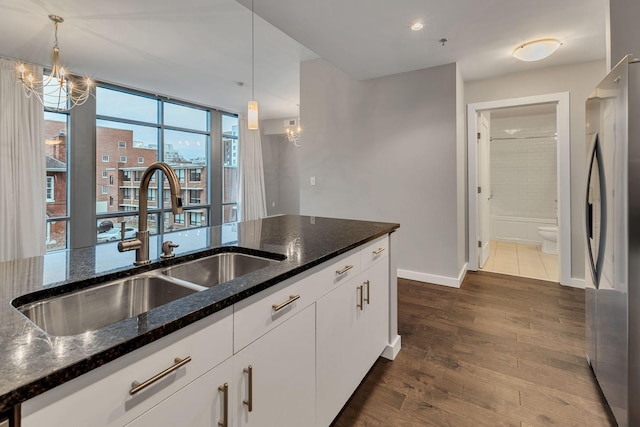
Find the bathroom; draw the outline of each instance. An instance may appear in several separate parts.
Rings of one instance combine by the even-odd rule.
[[[490,190],[490,253],[483,270],[553,281],[558,282],[557,218],[558,204],[556,104],[549,103],[530,106],[513,107],[491,111],[489,115],[490,125],[490,152],[489,156]]]

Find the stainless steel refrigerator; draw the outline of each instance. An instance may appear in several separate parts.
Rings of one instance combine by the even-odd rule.
[[[620,427],[640,426],[640,314],[640,63],[627,55],[595,89],[586,102],[586,123],[587,165],[585,201],[586,272],[586,347],[587,357],[603,393]]]

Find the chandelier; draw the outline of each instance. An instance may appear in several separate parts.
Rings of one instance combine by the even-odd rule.
[[[300,119],[298,117],[297,121],[293,119],[286,121],[287,125],[286,128],[286,136],[289,142],[291,142],[295,147],[300,147],[301,133]]]
[[[68,76],[66,72],[59,62],[59,52],[57,32],[59,24],[65,21],[62,17],[55,15],[49,15],[49,19],[54,23],[55,29],[55,40],[53,48],[53,62],[50,74],[41,79],[36,79],[33,72],[26,64],[20,64],[18,68],[19,79],[24,87],[25,94],[28,98],[33,95],[46,109],[59,112],[69,110],[76,106],[84,103],[90,97],[92,83],[91,79],[85,78],[83,83],[78,79]]]

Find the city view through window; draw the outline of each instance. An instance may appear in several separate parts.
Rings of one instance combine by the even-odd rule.
[[[96,147],[95,190],[97,243],[119,240],[121,236],[121,223],[125,223],[125,238],[136,237],[141,181],[144,170],[154,162],[164,161],[174,169],[180,181],[183,213],[176,215],[172,213],[168,181],[157,171],[153,176],[148,187],[148,229],[152,234],[182,229],[209,225],[210,209],[222,209],[222,222],[237,221],[238,185],[238,117],[221,114],[222,176],[214,185],[222,185],[222,205],[212,206],[209,180],[211,135],[210,130],[210,113],[207,109],[171,102],[165,100],[98,86],[96,93]],[[45,112],[46,157],[47,171],[47,250],[66,248],[68,228],[73,219],[68,217],[68,168],[67,147],[74,141],[67,141],[68,114]]]

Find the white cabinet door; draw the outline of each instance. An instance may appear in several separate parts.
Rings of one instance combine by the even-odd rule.
[[[367,353],[370,352],[366,337],[365,307],[366,286],[363,282],[362,275],[358,275],[317,301],[316,346],[316,379],[317,383],[316,394],[316,427],[325,427],[329,425],[361,381],[371,365],[365,362]]]
[[[364,309],[365,337],[367,350],[362,361],[370,368],[381,354],[388,343],[389,329],[389,296],[388,263],[386,259],[375,264],[366,271],[362,273],[365,284],[365,304]]]
[[[147,427],[170,426],[201,427],[210,427],[214,426],[227,427],[232,427],[232,410],[235,404],[230,386],[232,374],[233,360],[230,358],[202,376],[127,425],[127,427]]]
[[[311,305],[278,326],[245,348],[234,356],[234,376],[232,387],[236,404],[234,419],[235,427],[247,426],[264,427],[272,426],[283,427],[292,427],[313,426],[315,414],[315,305]]]

